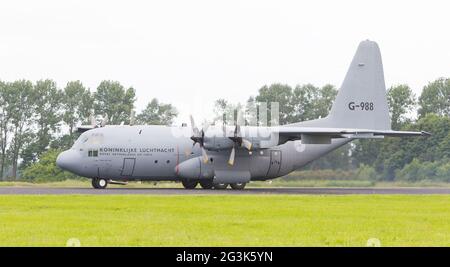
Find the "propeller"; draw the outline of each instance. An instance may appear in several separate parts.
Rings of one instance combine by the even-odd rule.
[[[248,150],[251,150],[252,146],[252,143],[246,139],[242,138],[240,130],[240,125],[241,125],[243,121],[242,114],[240,111],[238,111],[236,124],[233,137],[229,137],[234,143],[233,147],[232,148],[228,162],[229,165],[234,165],[236,150],[236,145],[239,145],[240,147],[244,147]]]
[[[90,125],[81,125],[77,127],[77,131],[81,133],[95,128],[103,127],[108,124],[108,115],[106,114],[104,118],[98,123],[96,118],[91,112],[91,115],[89,115]]]
[[[204,163],[207,163],[209,160],[206,150],[204,147],[204,141],[205,131],[204,129],[200,130],[196,127],[196,126],[193,118],[191,114],[190,117],[192,132],[191,140],[194,142],[192,148],[198,143],[200,146],[202,153],[202,159]]]

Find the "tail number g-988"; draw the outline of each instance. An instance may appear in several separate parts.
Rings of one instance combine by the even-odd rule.
[[[349,110],[355,111],[354,110],[368,111],[372,111],[374,110],[374,106],[373,102],[363,102],[357,103],[353,102],[349,102],[348,106]]]

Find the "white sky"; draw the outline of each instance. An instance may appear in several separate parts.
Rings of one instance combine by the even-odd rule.
[[[61,88],[70,80],[80,80],[93,91],[103,79],[117,80],[126,86],[133,86],[137,92],[137,110],[141,110],[152,97],[174,104],[180,111],[179,121],[186,121],[190,112],[199,120],[206,111],[210,111],[214,100],[218,98],[244,102],[263,85],[278,82],[293,85],[307,83],[318,85],[329,83],[339,86],[360,40],[370,39],[378,42],[383,57],[386,85],[408,83],[417,94],[430,81],[442,76],[450,77],[450,5],[448,1],[307,1],[211,1],[167,1],[67,1],[16,1],[0,1],[0,80],[9,81],[25,78],[33,81],[45,78],[55,79]]]

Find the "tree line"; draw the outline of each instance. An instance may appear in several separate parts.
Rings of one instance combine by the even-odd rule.
[[[134,107],[136,97],[134,88],[122,86],[119,82],[106,80],[101,82],[93,93],[79,81],[68,82],[64,88],[59,88],[55,81],[47,79],[34,82],[27,80],[19,80],[12,82],[0,82],[0,178],[9,177],[16,178],[19,170],[23,170],[39,160],[41,156],[50,149],[60,150],[69,148],[77,137],[76,126],[80,124],[92,124],[91,119],[98,120],[108,118],[109,123],[113,124],[130,123],[130,115]],[[170,124],[177,113],[172,105],[161,103],[156,99],[152,99],[142,111],[136,115],[135,123],[144,124]]]
[[[78,136],[74,127],[78,124],[90,124],[90,117],[94,114],[99,120],[107,114],[111,124],[130,123],[130,114],[134,107],[136,97],[134,88],[127,88],[115,81],[102,81],[93,93],[79,81],[70,82],[63,88],[58,88],[53,80],[42,80],[35,83],[23,80],[10,83],[0,82],[0,123],[1,137],[0,141],[2,178],[9,169],[9,176],[16,177],[18,168],[22,172],[22,178],[30,180],[61,180],[75,177],[57,168],[54,163],[58,152],[69,147]],[[427,179],[450,182],[450,78],[439,78],[424,87],[420,95],[416,96],[408,85],[404,84],[393,86],[387,89],[387,94],[392,126],[394,130],[428,131],[432,133],[432,137],[406,138],[387,138],[383,140],[359,140],[346,145],[311,163],[305,168],[310,171],[328,170],[327,177],[349,173],[355,173],[361,179],[394,181],[399,180],[415,181]],[[215,103],[214,111],[216,120],[223,120],[223,114],[237,108],[245,109],[253,103],[279,102],[280,124],[285,124],[315,119],[327,116],[337,94],[337,88],[331,84],[320,87],[309,84],[293,86],[276,83],[261,87],[256,95],[249,97],[247,103],[231,103],[223,99],[218,99]],[[150,101],[142,112],[136,115],[136,124],[171,124],[177,115],[175,107],[170,104],[161,103],[155,98]]]
[[[409,181],[426,180],[450,181],[450,78],[439,78],[425,86],[418,98],[407,84],[403,84],[392,86],[386,90],[392,129],[397,130],[422,131],[428,131],[432,133],[432,137],[406,138],[391,138],[354,141],[309,164],[305,169],[312,170],[354,170],[351,175],[359,179],[382,180],[392,181],[397,180],[405,180]],[[259,88],[258,95],[248,98],[247,105],[255,102],[279,102],[280,124],[285,124],[325,117],[329,112],[337,94],[337,88],[332,85],[317,87],[311,84],[292,86],[277,83]],[[230,108],[244,108],[245,105],[229,103],[223,99],[218,99],[215,104],[216,118],[221,118],[220,114],[229,112]]]

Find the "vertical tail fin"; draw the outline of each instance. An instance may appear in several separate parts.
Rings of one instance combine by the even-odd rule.
[[[387,130],[391,129],[391,125],[390,121],[382,63],[380,51],[376,42],[367,40],[360,43],[345,77],[329,115],[323,123],[328,127],[351,128],[358,128],[382,130]]]

